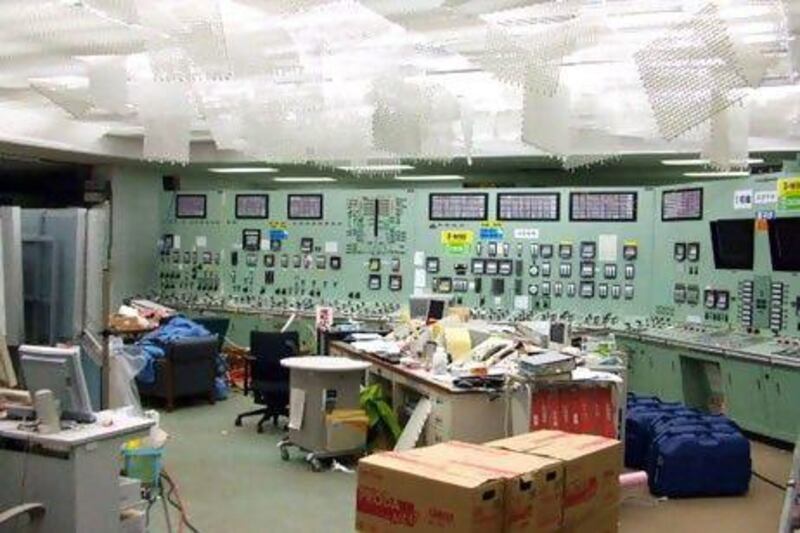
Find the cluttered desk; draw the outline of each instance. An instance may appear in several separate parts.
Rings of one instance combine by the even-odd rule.
[[[431,444],[455,439],[470,442],[481,442],[538,429],[580,430],[601,435],[617,437],[622,435],[619,421],[624,419],[624,362],[621,354],[614,351],[613,342],[588,344],[589,351],[571,347],[563,326],[548,323],[522,322],[510,325],[473,320],[460,309],[441,304],[441,297],[431,297],[428,310],[413,316],[415,301],[411,305],[412,317],[385,336],[356,334],[347,341],[335,341],[330,344],[330,354],[363,360],[370,363],[369,382],[380,385],[395,414],[405,425],[411,441]]]

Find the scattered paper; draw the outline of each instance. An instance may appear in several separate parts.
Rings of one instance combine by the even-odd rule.
[[[423,267],[425,263],[425,252],[423,251],[415,251],[414,256],[414,266],[419,267]]]
[[[325,253],[338,253],[338,242],[336,241],[326,241],[324,245],[324,249]]]
[[[305,402],[305,390],[297,388],[291,388],[290,395],[290,410],[288,427],[293,430],[300,430],[302,426]]]
[[[617,260],[618,235],[614,234],[602,234],[598,236],[598,260],[602,262],[612,262]]]
[[[196,247],[201,248],[203,248],[207,246],[207,237],[205,236],[197,236],[195,239],[195,243]]]
[[[425,288],[426,286],[427,278],[425,269],[415,269],[414,282],[414,288]]]

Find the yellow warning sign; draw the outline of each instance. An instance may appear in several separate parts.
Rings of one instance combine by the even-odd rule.
[[[441,243],[447,246],[456,246],[471,245],[474,241],[474,232],[470,230],[446,230],[441,232]]]
[[[800,177],[792,177],[788,178],[783,178],[778,180],[777,188],[778,198],[778,209],[785,211],[796,211],[800,210]]]

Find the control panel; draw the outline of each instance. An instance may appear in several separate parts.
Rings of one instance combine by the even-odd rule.
[[[490,319],[523,319],[548,313],[572,313],[584,316],[646,316],[653,313],[677,322],[685,321],[745,331],[797,335],[800,321],[800,288],[795,271],[773,271],[767,227],[757,221],[757,208],[734,206],[733,195],[739,185],[767,190],[775,187],[774,180],[713,182],[694,188],[667,187],[647,188],[447,189],[339,188],[313,193],[285,190],[199,190],[163,193],[158,297],[167,305],[312,311],[318,305],[333,305],[340,315],[384,317],[405,305],[413,293],[449,294],[454,304],[471,308],[476,317]]]

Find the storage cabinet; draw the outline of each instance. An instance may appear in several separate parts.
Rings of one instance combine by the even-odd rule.
[[[766,368],[764,383],[771,427],[770,436],[789,442],[794,442],[800,432],[800,369],[796,368],[774,366]]]
[[[637,340],[625,339],[619,345],[628,352],[628,389],[638,394],[655,395],[666,401],[678,401],[703,409],[709,408],[710,403],[718,404],[721,394],[723,411],[745,430],[789,442],[794,442],[800,432],[800,368],[725,357],[716,354],[675,348]]]
[[[662,347],[634,341],[626,341],[623,345],[629,354],[628,361],[629,380],[628,389],[638,394],[656,395],[666,401],[682,401],[683,396],[681,375],[678,354],[672,350]]]
[[[768,379],[762,364],[744,361],[727,360],[722,363],[723,381],[725,396],[725,412],[743,428],[749,431],[766,435],[771,435],[771,428],[772,422],[768,405],[766,384]]]

